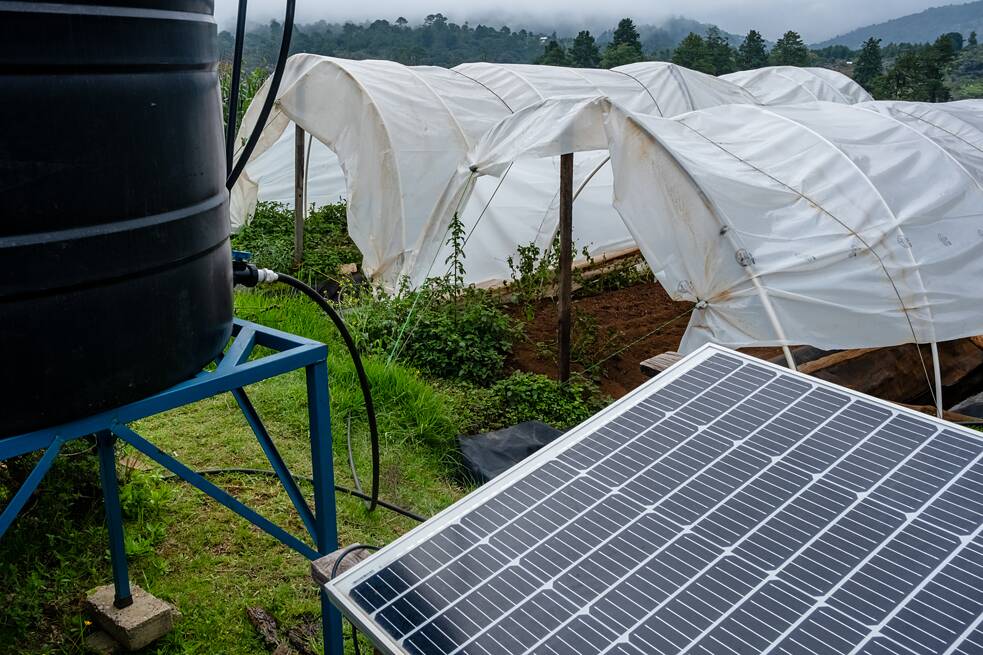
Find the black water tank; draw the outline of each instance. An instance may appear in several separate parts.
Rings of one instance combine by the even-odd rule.
[[[229,337],[232,317],[231,273],[220,95],[217,74],[217,35],[211,0],[109,0],[69,3],[0,2],[0,437],[75,419],[126,403],[191,377],[221,350]]]

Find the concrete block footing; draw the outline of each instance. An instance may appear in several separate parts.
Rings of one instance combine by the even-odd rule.
[[[132,587],[132,604],[123,608],[117,608],[114,604],[115,593],[113,584],[109,584],[95,589],[89,593],[85,602],[85,608],[99,627],[125,650],[130,651],[139,650],[169,632],[180,615],[176,608],[168,603],[151,595],[137,586]]]

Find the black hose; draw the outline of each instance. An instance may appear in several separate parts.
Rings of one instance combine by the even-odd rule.
[[[338,555],[332,568],[329,576],[329,580],[333,580],[338,573],[341,564],[345,557],[354,552],[361,550],[377,551],[381,548],[375,546],[360,544],[353,544],[342,550]],[[350,620],[351,638],[355,655],[361,655],[360,646],[358,640],[358,634],[354,622]]]
[[[361,550],[376,551],[380,550],[380,547],[376,546],[361,544],[353,544],[343,549],[338,555],[330,571],[329,580],[333,580],[337,575],[344,558],[353,553]]]
[[[228,118],[226,128],[226,172],[231,171],[234,157],[234,142],[238,126],[237,121],[238,107],[245,32],[245,24],[248,0],[239,0],[235,38],[235,42],[229,94],[228,111]]]
[[[265,127],[278,93],[289,51],[293,28],[296,0],[286,0],[286,8],[279,54],[269,88],[254,129],[247,141],[243,150],[228,176],[226,183],[227,189],[231,189],[242,172],[258,142]]]
[[[210,468],[193,471],[201,476],[233,474],[262,475],[278,477],[275,471],[268,469],[262,469],[234,467],[230,468]],[[383,500],[377,499],[378,506],[418,522],[425,522],[428,518]],[[371,500],[371,496],[337,484],[333,488],[338,492],[365,500]],[[294,479],[313,483],[313,476],[290,474]],[[161,477],[165,480],[174,479],[184,480],[176,474],[171,473]]]
[[[380,456],[379,440],[376,417],[370,386],[359,352],[355,343],[343,320],[331,304],[315,289],[294,277],[277,272],[278,281],[290,286],[306,295],[317,304],[331,319],[340,333],[352,358],[364,400],[368,419],[372,465],[369,511],[373,511],[378,503]]]

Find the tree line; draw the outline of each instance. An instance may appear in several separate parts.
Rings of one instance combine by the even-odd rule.
[[[877,39],[869,39],[858,52],[840,44],[811,51],[797,32],[789,30],[770,46],[759,31],[751,29],[740,42],[710,25],[702,35],[691,31],[673,48],[644,53],[638,28],[630,17],[621,19],[605,43],[584,29],[572,38],[559,38],[525,30],[454,23],[439,13],[428,15],[421,25],[411,26],[404,16],[392,22],[382,19],[358,25],[350,22],[339,25],[322,22],[296,26],[290,50],[355,59],[387,59],[410,65],[435,65],[449,67],[468,61],[485,61],[505,63],[530,63],[587,68],[609,68],[646,60],[668,61],[715,76],[772,65],[826,66],[851,75],[877,98],[934,101],[983,95],[983,52],[974,33],[965,40],[956,32],[944,34],[931,44],[890,44],[882,47]],[[267,25],[249,31],[245,44],[245,69],[265,71],[272,69],[283,28],[276,20]],[[233,37],[227,32],[220,33],[221,58],[231,60]]]
[[[523,29],[513,31],[508,27],[470,26],[467,22],[456,24],[440,13],[428,15],[421,25],[412,26],[404,16],[391,22],[382,19],[363,24],[350,23],[336,24],[323,21],[295,26],[291,42],[290,54],[303,52],[352,59],[386,59],[409,65],[430,65],[450,67],[466,61],[490,61],[506,63],[530,63],[543,51],[543,36]],[[283,26],[275,20],[266,25],[255,27],[248,32],[244,44],[244,69],[249,70],[256,68],[271,69],[276,61]],[[231,60],[235,36],[224,30],[219,36],[220,56],[225,61]]]
[[[684,67],[715,75],[719,75],[771,65],[784,65],[809,66],[811,53],[799,34],[793,31],[786,32],[769,51],[765,40],[759,32],[752,29],[736,49],[716,26],[709,27],[704,36],[691,32],[672,50],[652,53],[647,57],[643,52],[638,30],[631,18],[624,18],[619,22],[611,40],[602,50],[589,31],[580,31],[567,48],[557,39],[550,40],[536,63],[551,65],[591,68],[609,68],[647,60],[667,60]]]
[[[567,46],[555,39],[550,40],[536,61],[540,64],[591,68],[602,67],[608,68],[646,60],[667,60],[681,66],[713,75],[720,75],[774,65],[805,66],[820,65],[839,69],[850,75],[876,98],[938,102],[952,100],[954,85],[959,98],[983,92],[983,52],[973,31],[965,41],[960,33],[954,32],[941,35],[933,44],[892,44],[882,48],[879,39],[869,38],[858,52],[844,46],[832,46],[819,50],[810,50],[796,31],[788,31],[769,48],[761,33],[752,29],[735,48],[717,27],[710,26],[703,35],[691,32],[669,53],[651,53],[648,57],[643,53],[638,31],[630,17],[620,21],[612,39],[602,50],[588,31],[581,31]]]
[[[934,43],[917,45],[907,44],[889,46],[892,63],[885,67],[885,52],[888,48],[881,48],[880,39],[870,38],[864,43],[857,57],[853,71],[854,79],[877,98],[934,102],[944,102],[953,99],[952,87],[960,88],[956,74],[968,64],[976,73],[976,83],[980,80],[979,73],[983,73],[983,51],[979,46],[976,32],[971,33],[965,43],[962,34],[955,32],[940,35]]]

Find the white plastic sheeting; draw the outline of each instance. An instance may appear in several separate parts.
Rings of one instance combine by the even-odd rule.
[[[873,100],[869,93],[849,77],[831,69],[815,67],[773,66],[722,75],[721,79],[735,84],[747,90],[756,100],[758,104],[771,105],[795,104],[813,101],[826,101],[847,104],[854,104]]]
[[[859,107],[829,103],[776,107],[724,106],[692,112],[672,119],[634,113],[603,98],[553,100],[524,110],[495,127],[474,149],[471,160],[480,172],[499,176],[512,161],[605,147],[610,151],[614,185],[614,204],[662,285],[674,298],[697,303],[680,349],[687,352],[708,341],[731,346],[809,344],[822,348],[850,348],[938,342],[983,333],[983,190],[964,163],[972,147],[959,140],[937,138],[889,115]]]
[[[449,211],[442,194],[465,152],[493,123],[510,113],[498,97],[453,71],[435,67],[408,67],[389,61],[350,61],[312,55],[294,55],[288,60],[274,112],[254,153],[257,158],[279,140],[292,120],[337,154],[346,179],[349,233],[363,255],[363,266],[368,274],[391,274],[390,282],[415,265],[415,257],[435,216],[444,216]],[[248,166],[233,190],[233,207],[248,209],[255,205],[257,185]],[[244,116],[237,139],[240,143],[252,130],[268,88],[267,82],[254,99]],[[233,215],[233,227],[238,227],[249,213]]]
[[[858,104],[858,107],[881,113],[908,125],[942,145],[979,183],[983,184],[983,100],[967,100],[955,102],[938,104],[900,101],[876,101]]]
[[[240,192],[233,195],[232,215],[237,218],[252,212],[256,202],[278,202],[293,206],[295,194],[295,149],[294,145],[295,133],[294,125],[291,121],[277,141],[260,157],[254,159],[247,165],[247,173],[256,193],[255,198],[246,199]],[[308,153],[305,160],[305,167],[308,171],[306,178],[307,204],[323,205],[339,202],[347,197],[345,177],[337,157],[326,145],[308,135],[304,144]],[[246,206],[238,205],[246,202]],[[242,223],[237,219],[237,225]]]
[[[572,69],[527,65],[466,64],[451,70],[429,67],[408,67],[385,61],[351,61],[311,55],[295,55],[288,60],[274,115],[232,195],[232,228],[237,229],[249,218],[258,199],[293,201],[293,122],[300,125],[337,156],[316,152],[309,171],[308,201],[336,197],[340,170],[345,181],[350,235],[363,254],[365,272],[392,286],[404,275],[415,284],[445,271],[447,227],[456,210],[469,234],[466,263],[468,282],[493,285],[509,277],[507,258],[522,244],[533,242],[544,248],[551,243],[557,226],[558,163],[551,159],[519,163],[502,181],[480,178],[462,189],[470,174],[462,168],[469,148],[491,126],[514,111],[544,98],[610,96],[625,106],[646,114],[667,115],[716,104],[753,101],[747,92],[717,78],[664,63],[642,63],[611,70]],[[611,174],[606,151],[579,157],[574,181],[578,191],[575,207],[582,218],[575,227],[574,240],[598,259],[634,248],[634,241],[611,204]],[[252,130],[267,87],[263,87],[245,115],[238,137],[240,143]]]

